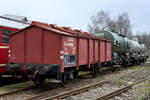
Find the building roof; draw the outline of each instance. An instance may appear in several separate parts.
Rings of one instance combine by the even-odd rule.
[[[14,20],[23,22],[27,22],[28,21],[26,17],[24,16],[15,15],[9,14],[5,14],[1,16],[3,17]]]

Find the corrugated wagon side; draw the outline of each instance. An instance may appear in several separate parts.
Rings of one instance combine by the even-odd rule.
[[[12,71],[12,73],[16,76],[26,76],[33,79],[36,84],[39,85],[44,83],[45,78],[54,78],[58,80],[63,83],[67,83],[68,81],[69,80],[77,77],[79,71],[91,71],[94,78],[95,77],[96,77],[97,72],[99,72],[101,65],[102,60],[104,63],[111,62],[111,48],[111,42],[100,38],[98,38],[93,35],[83,32],[75,30],[72,30],[68,28],[59,27],[52,25],[51,25],[34,24],[11,35],[10,48],[10,52],[11,56],[9,62],[6,67],[7,71]],[[102,53],[105,52],[104,54]]]

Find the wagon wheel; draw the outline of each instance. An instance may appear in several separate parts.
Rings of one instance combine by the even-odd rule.
[[[97,65],[96,68],[96,73],[101,74],[102,70],[102,67]]]
[[[124,61],[123,64],[123,66],[126,70],[128,67],[128,61]]]
[[[74,77],[75,79],[79,77],[78,76],[79,71],[74,71]]]
[[[115,72],[115,68],[114,65],[111,65],[111,71],[114,72]]]
[[[97,69],[94,65],[92,68],[91,66],[91,71],[93,78],[96,78],[97,74]]]
[[[33,82],[34,80],[34,83],[38,86],[42,86],[43,85],[45,81],[45,77],[44,76],[37,73],[34,77]]]
[[[142,64],[141,63],[141,61],[138,61],[138,65]]]
[[[63,85],[68,84],[68,77],[67,73],[63,73],[62,75],[61,82],[62,80],[61,85],[61,86],[65,86]]]

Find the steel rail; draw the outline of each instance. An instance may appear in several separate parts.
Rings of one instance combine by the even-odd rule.
[[[95,100],[105,100],[109,98],[111,98],[124,92],[128,90],[133,87],[133,86],[146,80],[148,79],[146,78],[147,79],[143,79],[139,81],[127,86],[117,90],[109,93],[105,95],[101,96],[97,99]]]
[[[25,99],[26,100],[35,100],[44,96],[48,95],[52,95],[58,91],[64,90],[68,88],[65,87],[72,87],[77,85],[81,83],[75,83],[64,87],[60,87],[56,89],[51,90],[43,93],[32,96]],[[92,74],[88,73],[88,74],[78,76],[81,77],[87,76]]]
[[[103,81],[105,82],[101,82],[96,84],[91,85],[81,88],[77,89],[67,92],[54,96],[48,97],[49,98],[44,98],[44,100],[58,100],[62,98],[66,98],[65,97],[73,95],[83,93],[81,92],[88,91],[90,89],[95,88],[101,86],[106,83],[107,83],[107,81]]]
[[[4,98],[5,96],[9,96],[21,91],[27,90],[31,88],[32,87],[29,87],[25,88],[17,89],[4,93],[0,94],[0,98]]]
[[[92,89],[92,88],[101,86],[107,82],[105,81],[106,82],[101,82],[96,84],[90,85],[83,88],[81,88],[67,92],[56,95],[53,95],[51,94],[57,93],[55,92],[63,89],[65,89],[65,87],[63,88],[61,88],[49,91],[45,93],[40,94],[32,97],[30,97],[24,100],[37,100],[39,97],[39,99],[44,98],[44,100],[49,100],[58,99],[73,95],[74,94],[78,94],[82,92],[87,91],[90,89]],[[47,96],[50,95],[51,95],[53,96]]]
[[[41,99],[41,97],[45,100],[59,100],[63,98],[72,96],[73,95],[79,94],[83,92],[88,91],[91,89],[101,86],[106,83],[109,83],[109,81],[104,81],[106,82],[102,82],[95,84],[91,85],[81,88],[70,91],[56,95],[52,96],[48,96],[48,94],[52,93],[56,93],[54,92],[58,90],[54,90],[53,92],[53,90],[39,95],[37,96],[35,96],[24,100],[37,100],[38,98]],[[117,95],[126,91],[136,84],[140,83],[148,79],[144,79],[142,80],[141,80],[132,84],[117,90],[105,95],[98,98],[97,100],[104,100]],[[46,95],[48,97],[43,97]]]
[[[55,93],[60,90],[65,89],[65,87],[61,87],[61,88],[56,89],[43,93],[30,97],[24,100],[35,100],[44,96],[48,96],[47,95]]]

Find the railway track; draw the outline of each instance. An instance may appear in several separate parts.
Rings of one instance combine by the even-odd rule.
[[[86,80],[88,78],[86,77],[91,77],[91,75],[92,74],[88,73],[84,75],[80,75],[79,79],[75,80],[75,82],[72,82],[72,85],[68,85],[65,87],[59,87],[55,89],[50,89],[50,91],[42,93],[38,93],[38,97],[37,95],[35,96],[31,95],[31,98],[29,95],[30,98],[27,97],[27,99],[28,100],[28,99],[31,100],[35,98],[37,98],[43,95],[45,95],[49,93],[50,94],[55,93],[57,91],[65,90],[66,88],[66,90],[71,87],[75,87],[73,86],[81,84],[79,82],[82,78],[82,80]],[[36,86],[33,86],[25,88],[17,89],[4,93],[0,94],[0,100],[10,100],[11,97],[11,100],[15,100],[17,98],[15,97],[19,95],[15,95],[19,93],[20,95],[22,92],[22,94],[27,91],[29,91],[36,88]],[[108,74],[106,73],[111,71],[109,70],[106,70],[102,72],[105,72],[105,74]],[[25,94],[26,95],[25,93],[24,95],[22,96],[26,98]],[[86,79],[83,79],[84,78]]]
[[[74,96],[77,94],[78,95],[78,94],[81,94],[87,91],[87,92],[90,91],[90,90],[95,88],[95,86],[92,87],[92,86],[91,86],[88,88],[88,86],[87,85],[89,85],[89,84],[95,84],[95,83],[98,84],[97,82],[101,82],[99,80],[95,82],[91,82],[85,85],[82,85],[85,84],[85,82],[88,82],[86,81],[84,82],[84,80],[91,80],[89,77],[87,77],[87,74],[86,76],[85,79],[83,79],[85,75],[80,75],[83,76],[83,78],[81,77],[81,79],[79,78],[80,79],[74,80],[73,82],[71,82],[71,84],[69,83],[69,85],[67,85],[65,87],[57,87],[57,88],[53,88],[53,89],[49,88],[46,91],[44,90],[44,91],[42,91],[38,89],[37,90],[34,90],[32,91],[32,89],[30,87],[29,90],[28,90],[28,88],[27,89],[18,89],[18,90],[15,90],[7,93],[4,93],[4,94],[0,94],[0,100],[20,100],[20,99],[16,99],[16,98],[18,95],[15,95],[18,92],[24,93],[25,95],[22,96],[22,99],[25,99],[25,100],[41,100],[41,99],[44,99],[44,100],[53,100],[54,97],[54,100],[57,98],[58,99]],[[109,76],[110,74],[120,74],[120,70],[116,71],[115,73],[110,73],[110,71],[107,70],[107,71],[103,71],[104,73],[103,74],[105,74],[108,77],[107,75],[109,73]],[[104,85],[105,83],[108,83],[108,84],[112,82],[111,79],[110,82],[107,81],[107,82],[104,82]],[[24,93],[24,92],[26,92],[26,90],[28,91],[32,91],[32,92],[29,93]],[[101,77],[101,75],[100,76],[98,76],[98,79],[100,78],[100,80],[104,78],[100,78]],[[96,86],[96,88],[99,87],[103,86],[103,85]],[[85,87],[86,86],[86,88],[82,89],[81,87]],[[14,98],[11,99],[9,97],[13,97],[14,96]],[[67,94],[68,91],[70,94]],[[133,73],[133,71],[129,73]],[[144,75],[144,77],[148,75]],[[78,81],[82,80],[81,82]],[[105,79],[105,80],[108,80],[108,79]],[[80,89],[79,91],[77,89]],[[37,91],[40,91],[40,92],[37,92]],[[34,92],[37,92],[37,93],[34,93]],[[26,95],[29,95],[29,96],[26,96]],[[59,95],[62,95],[59,97]],[[55,98],[55,96],[58,96]],[[121,78],[121,80],[123,79]],[[140,80],[139,78],[138,80]],[[8,97],[9,99],[7,99]],[[134,82],[134,80],[133,81]],[[51,86],[51,87],[53,87]],[[118,90],[118,91],[120,91]],[[30,95],[30,94],[32,94]],[[106,97],[108,97],[106,96]],[[136,72],[136,71],[135,71]],[[90,76],[91,77],[91,76]],[[117,77],[116,77],[117,78]],[[87,78],[88,78],[88,79]],[[124,79],[124,78],[123,78]],[[95,80],[95,79],[94,79]],[[129,80],[130,81],[130,80]],[[82,81],[83,81],[83,82]],[[132,86],[131,86],[132,87]],[[123,89],[124,90],[124,89]],[[59,91],[59,92],[58,92]],[[113,94],[113,93],[112,93]],[[20,96],[20,95],[19,95]],[[109,95],[110,96],[110,95]],[[103,97],[104,98],[104,97]],[[100,99],[101,100],[101,99]]]
[[[53,97],[51,98],[50,99],[50,100],[56,96],[53,96],[57,94],[58,92],[58,91],[62,93],[60,93],[63,98],[63,94],[68,95],[66,94],[68,92],[65,92],[65,93],[60,91],[64,90],[62,91],[67,91],[72,90],[67,88],[72,87],[74,87],[78,85],[80,85],[80,83],[74,83],[76,84],[72,84],[71,86],[68,86],[64,88],[59,88],[54,90],[50,90],[50,91],[39,94],[25,99],[26,100],[41,100],[43,97],[44,99],[45,100],[48,98],[46,97]],[[82,92],[88,90],[90,90],[92,88],[103,85],[104,84],[108,82],[106,81],[104,82],[102,82],[91,85],[93,86],[88,86],[82,89],[82,87],[80,91]],[[103,76],[105,74],[109,74],[107,73],[112,74],[114,73],[110,70],[112,69],[106,69],[108,70],[103,70],[102,72]],[[90,77],[89,76],[91,77],[91,73],[89,73],[85,75],[80,75],[80,78]],[[69,94],[74,94],[75,91],[75,93],[79,91],[73,90],[74,91]],[[116,72],[120,71],[122,69],[117,69]],[[101,76],[102,75],[98,76],[101,77]]]
[[[0,94],[0,100],[16,100],[17,96],[19,96],[20,99],[22,97],[20,96],[24,97],[22,99],[28,98],[29,97],[33,97],[34,100],[35,95],[38,94],[39,96],[40,98],[40,96],[45,94],[45,96],[47,92],[46,91],[49,90],[52,92],[47,91],[49,92],[48,93],[52,94],[53,93],[58,92],[56,91],[61,91],[61,92],[69,90],[67,89],[72,89],[70,88],[76,85],[79,85],[80,83],[79,81],[82,79],[84,80],[82,81],[86,80],[86,78],[84,79],[83,78],[85,77],[83,76],[91,76],[89,73],[86,75],[80,75],[80,78],[76,80],[75,80],[70,84],[69,84],[64,87],[60,87],[60,85],[58,85],[54,84],[58,87],[52,88],[52,89],[48,87],[49,88],[45,91],[46,90],[39,89],[42,87],[37,88],[39,87],[33,86],[25,88],[17,89],[4,93]],[[27,93],[24,93],[29,91],[33,91],[31,93],[33,92],[40,91],[39,93],[32,94],[28,96],[26,96],[30,93],[25,94]],[[44,85],[49,85],[49,83],[48,83]],[[41,88],[46,88],[45,86]],[[21,100],[19,99],[17,99],[17,100]]]
[[[57,95],[53,94],[55,93],[60,90],[58,89],[51,91],[38,95],[25,99],[26,100],[59,100],[63,99],[65,100],[65,98],[72,97],[70,96],[75,95],[79,94],[78,95],[82,93],[87,92],[91,89],[94,89],[101,86],[105,84],[109,84],[111,82],[106,81],[105,82],[101,82],[96,84],[91,85],[81,88],[69,91],[62,93],[61,93]],[[130,85],[126,86],[124,86],[124,87],[111,92],[97,98],[96,100],[105,100],[109,98],[111,98],[124,92],[130,89],[131,88],[135,85],[144,81],[148,79],[144,79],[142,80],[141,80]]]
[[[0,94],[0,100],[7,100],[8,97],[18,92],[24,91],[30,89],[32,87],[28,87],[26,88],[17,89],[4,93]]]
[[[109,98],[111,98],[124,92],[128,90],[134,86],[135,85],[142,82],[147,80],[148,79],[144,79],[142,80],[141,80],[132,84],[125,87],[119,89],[115,91],[109,93],[105,95],[101,96],[97,99],[95,100],[105,100]]]
[[[56,99],[57,100],[63,98],[67,96],[69,96],[80,93],[85,91],[89,91],[87,90],[101,86],[106,83],[107,83],[107,81],[103,81],[105,82],[101,82],[96,84],[91,85],[81,88],[73,90],[63,93],[59,94],[60,95],[55,95],[54,93],[59,91],[60,90],[62,89],[58,89],[50,91],[49,91],[45,93],[38,95],[25,99],[26,100],[41,100],[42,99],[47,100],[51,100]],[[52,96],[49,96],[50,95]]]
[[[14,95],[19,92],[29,91],[30,90],[38,88],[39,87],[34,86],[30,86],[30,87],[23,88],[15,89],[8,91],[4,93],[1,93],[0,96],[0,100],[10,100],[9,97],[12,96],[12,99],[15,100],[15,98],[13,98],[13,94]],[[65,89],[63,87],[61,88],[55,89],[53,92],[57,90]],[[89,75],[89,73],[85,75],[80,75],[82,76],[80,77],[84,76],[83,77],[87,75]],[[48,84],[47,82],[46,85]],[[75,83],[76,83],[76,82],[75,81]]]

